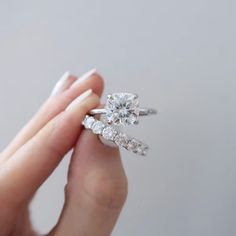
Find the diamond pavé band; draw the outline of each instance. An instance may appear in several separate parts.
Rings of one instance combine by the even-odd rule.
[[[112,126],[106,124],[101,121],[96,119],[92,116],[87,115],[83,121],[83,124],[86,129],[91,129],[94,134],[101,135],[105,140],[110,141],[116,144],[116,145],[134,153],[142,156],[146,156],[149,148],[148,145],[147,145],[136,139],[129,136],[125,133],[120,131]]]

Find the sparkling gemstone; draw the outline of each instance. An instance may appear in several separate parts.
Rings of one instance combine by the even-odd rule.
[[[139,143],[138,143],[135,153],[140,154],[138,155],[146,156],[147,155],[148,147],[149,146],[142,144],[141,142]]]
[[[129,137],[124,133],[118,133],[120,134],[116,135],[115,139],[115,143],[119,146],[121,146],[125,148],[127,148],[127,147],[129,141]]]
[[[141,155],[146,156],[148,152],[149,148],[148,146],[144,145],[143,146]]]
[[[86,117],[83,123],[86,129],[91,129],[93,124],[95,121],[95,119],[93,117],[89,116],[87,117]]]
[[[108,96],[107,102],[105,107],[107,112],[106,113],[106,119],[108,123],[118,125],[127,125],[136,124],[138,121],[139,111],[139,107],[138,96],[134,94],[128,93],[115,93],[113,94]]]
[[[112,127],[111,126],[107,126],[107,127],[103,129],[102,136],[107,140],[114,140],[115,136],[117,135],[117,131]]]
[[[128,150],[133,152],[136,153],[137,152],[138,144],[136,140],[135,139],[131,139],[133,140],[130,140],[127,146],[127,148]]]
[[[101,134],[105,126],[101,121],[95,121],[92,126],[92,129],[95,134]]]

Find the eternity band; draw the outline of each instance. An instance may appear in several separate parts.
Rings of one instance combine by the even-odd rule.
[[[92,116],[87,115],[83,121],[83,123],[82,123],[86,129],[92,130],[93,133],[99,135],[103,138],[108,141],[110,141],[115,144],[119,147],[125,148],[125,149],[134,153],[142,156],[146,156],[149,148],[148,145],[147,145],[140,141],[135,138],[131,137],[125,133],[120,131],[112,126],[106,124],[101,121],[96,119]]]

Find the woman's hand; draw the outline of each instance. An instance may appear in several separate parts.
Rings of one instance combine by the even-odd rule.
[[[38,188],[44,183],[57,166],[68,151],[74,148],[68,173],[68,182],[65,188],[65,203],[57,224],[48,235],[63,236],[106,236],[110,234],[116,222],[127,195],[127,180],[122,165],[118,149],[104,146],[95,135],[88,131],[82,130],[81,122],[90,109],[99,106],[99,98],[103,89],[103,80],[97,73],[91,71],[79,79],[67,74],[59,81],[54,90],[52,95],[45,103],[34,117],[15,138],[12,142],[0,155],[0,236],[7,236],[15,235],[20,236],[37,235],[32,228],[29,216],[29,204]]]

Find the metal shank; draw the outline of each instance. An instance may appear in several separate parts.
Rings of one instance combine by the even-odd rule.
[[[154,109],[144,108],[140,108],[139,111],[139,116],[155,115],[159,112],[158,111]],[[102,108],[98,109],[93,109],[88,113],[91,115],[97,115],[106,114],[106,110],[105,108]]]

